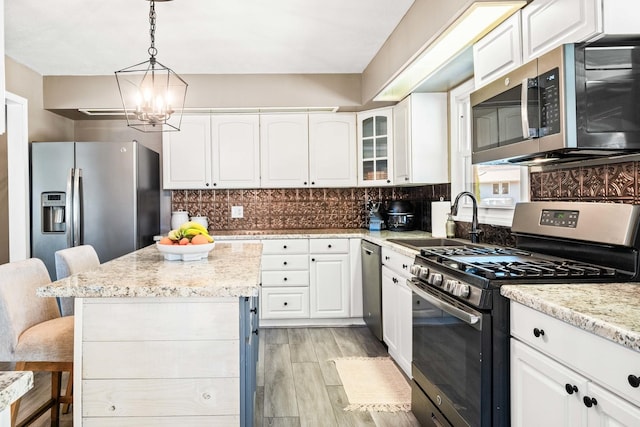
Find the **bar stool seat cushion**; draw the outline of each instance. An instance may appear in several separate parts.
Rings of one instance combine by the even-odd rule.
[[[67,316],[52,319],[38,324],[28,329],[21,334],[15,349],[14,360],[27,361],[45,361],[54,360],[60,362],[73,362],[74,320],[74,316]]]

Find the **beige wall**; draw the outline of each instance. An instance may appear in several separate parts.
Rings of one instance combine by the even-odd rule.
[[[45,110],[43,106],[43,81],[42,76],[30,69],[16,62],[9,57],[5,57],[6,90],[14,94],[27,99],[29,115],[28,120],[28,137],[29,141],[58,141],[73,140],[74,122],[71,120]]]
[[[363,72],[362,77],[362,104],[368,104],[395,75],[418,53],[429,44],[463,11],[471,4],[471,0],[416,0],[382,47]]]

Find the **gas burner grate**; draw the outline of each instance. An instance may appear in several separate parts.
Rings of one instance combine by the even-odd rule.
[[[565,260],[561,261],[533,260],[530,262],[510,262],[490,261],[482,262],[458,263],[458,269],[462,269],[467,273],[491,279],[518,278],[526,277],[529,278],[539,278],[552,277],[556,278],[565,277],[571,278],[584,277],[596,278],[601,277],[615,277],[617,270],[608,268],[574,262]]]
[[[443,257],[466,256],[488,256],[511,255],[530,256],[530,253],[521,250],[510,248],[475,246],[456,246],[452,247],[443,247],[423,249],[421,251],[422,256],[439,256]]]

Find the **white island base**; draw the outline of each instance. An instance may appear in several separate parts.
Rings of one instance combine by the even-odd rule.
[[[241,426],[241,416],[241,312],[244,298],[156,298],[77,298],[75,306],[75,344],[74,395],[82,397],[74,402],[74,425],[87,427],[108,426],[126,427],[131,426]]]

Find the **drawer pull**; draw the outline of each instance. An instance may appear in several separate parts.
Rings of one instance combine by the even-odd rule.
[[[386,261],[390,260],[390,257],[389,256],[385,256],[385,260],[388,260]]]
[[[257,337],[259,333],[258,329],[256,329],[251,332],[256,335]]]
[[[590,408],[597,405],[597,401],[595,398],[591,398],[587,396],[586,395],[583,399],[583,402],[587,408]]]
[[[207,400],[211,399],[211,395],[207,392],[206,392],[202,394],[203,399]]]
[[[284,277],[283,280],[286,281],[288,280],[287,277]]]
[[[257,307],[250,309],[250,313],[257,314]]]
[[[398,283],[398,279],[395,277],[392,278],[393,283],[397,283],[396,284]]]
[[[408,267],[408,265],[406,264],[402,264],[402,268],[405,269],[409,268]]]
[[[113,405],[108,408],[110,412],[111,410],[112,412],[116,410],[116,409],[115,405]]]
[[[534,336],[538,338],[538,337],[546,335],[543,329],[534,328],[533,331]]]
[[[283,245],[283,249],[287,249],[287,245]]]
[[[285,261],[282,263],[286,266],[287,265],[287,261]]]
[[[315,258],[311,258],[311,261],[314,262],[315,262]]]
[[[632,388],[638,388],[640,385],[640,378],[632,374],[628,376],[628,381]]]
[[[284,302],[284,304],[282,305],[287,306],[288,304],[288,302]]]
[[[566,392],[570,395],[574,393],[574,392],[577,393],[578,391],[578,390],[577,386],[567,383],[565,386]]]

